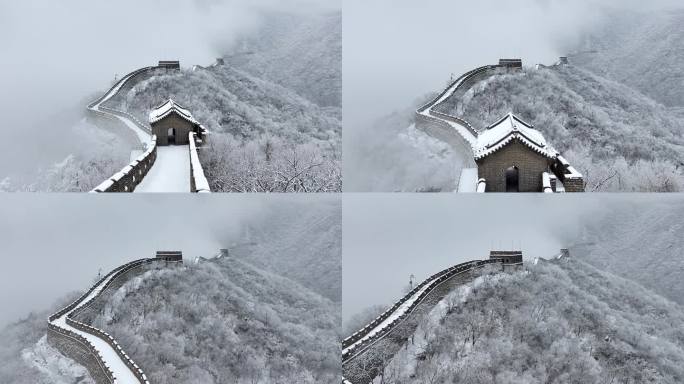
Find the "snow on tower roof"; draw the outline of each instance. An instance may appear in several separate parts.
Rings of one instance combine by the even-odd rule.
[[[171,99],[170,99],[153,110],[149,113],[149,123],[152,124],[157,122],[172,113],[175,113],[182,118],[194,124],[199,125],[199,122],[197,122],[189,111]]]
[[[541,155],[551,158],[555,158],[559,153],[548,144],[541,133],[534,129],[532,125],[524,121],[512,113],[510,113],[495,123],[491,125],[483,132],[478,135],[475,145],[475,160],[481,159],[495,152],[504,147],[512,141],[517,140]]]

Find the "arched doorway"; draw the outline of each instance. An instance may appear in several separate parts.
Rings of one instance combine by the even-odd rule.
[[[176,132],[175,128],[168,128],[167,135],[168,144],[171,145],[175,145],[176,143],[175,136]]]
[[[519,171],[516,166],[512,166],[507,168],[505,172],[506,184],[506,192],[519,192]]]

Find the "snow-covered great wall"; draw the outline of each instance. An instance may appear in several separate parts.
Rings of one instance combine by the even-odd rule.
[[[158,148],[156,144],[156,138],[152,133],[150,126],[129,113],[109,106],[109,102],[120,94],[124,95],[140,82],[157,74],[169,71],[169,67],[160,62],[159,66],[145,67],[134,71],[123,77],[116,83],[102,96],[87,106],[87,111],[91,119],[96,125],[111,128],[119,132],[125,132],[134,136],[143,149],[143,153],[118,172],[93,189],[93,193],[108,192],[133,192],[148,174],[156,164],[154,180],[148,182],[145,188],[153,192],[211,192],[205,176],[197,154],[197,140],[194,135],[190,135],[189,154],[187,160],[189,166],[177,167],[177,150],[171,147]]]
[[[415,127],[440,140],[445,142],[454,148],[456,153],[461,155],[464,170],[477,168],[476,160],[482,156],[482,145],[479,141],[484,135],[463,118],[445,112],[453,109],[456,103],[464,97],[468,91],[478,83],[494,76],[523,70],[522,61],[515,59],[501,59],[498,65],[486,65],[467,72],[452,82],[436,97],[415,111]],[[584,182],[581,176],[560,154],[556,154],[552,168],[564,186],[566,192],[584,191]],[[480,188],[480,183],[486,180],[472,180],[472,188],[484,193],[484,188]],[[544,184],[546,192],[548,185]]]
[[[459,264],[443,270],[427,278],[409,292],[383,313],[363,328],[343,340],[342,344],[343,384],[364,384],[370,382],[382,368],[384,359],[379,358],[373,352],[373,348],[379,344],[382,340],[390,338],[403,343],[417,326],[417,318],[427,312],[457,285],[469,282],[472,278],[472,272],[489,265],[498,264],[505,265],[501,259],[471,261]],[[379,346],[383,351],[378,354],[387,355],[397,351],[387,351],[385,346]]]
[[[47,339],[50,344],[62,353],[86,367],[94,381],[99,384],[108,383],[149,383],[142,369],[126,354],[121,346],[106,332],[79,321],[75,319],[89,312],[98,311],[103,308],[108,299],[113,293],[130,279],[143,273],[147,266],[155,265],[165,267],[182,263],[182,255],[178,252],[158,252],[157,257],[137,260],[118,267],[102,278],[78,299],[63,309],[48,318]]]

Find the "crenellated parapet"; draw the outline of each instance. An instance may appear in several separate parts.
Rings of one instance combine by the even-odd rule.
[[[201,143],[201,140],[197,134],[193,132],[189,132],[189,145],[190,167],[190,178],[191,192],[196,193],[210,193],[211,191],[209,184],[204,173],[204,171],[199,158],[198,152],[198,143]]]
[[[133,192],[138,184],[140,184],[145,176],[153,166],[157,156],[157,146],[153,135],[151,145],[146,151],[135,159],[121,170],[108,179],[103,182],[92,190],[91,193],[114,192]]]

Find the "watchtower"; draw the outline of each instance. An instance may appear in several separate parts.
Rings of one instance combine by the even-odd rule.
[[[559,65],[567,65],[569,64],[568,57],[566,56],[561,56],[559,59]]]
[[[156,257],[157,259],[161,259],[166,261],[177,262],[183,262],[182,251],[157,251],[156,253]]]
[[[156,135],[157,141],[157,145],[161,146],[178,144],[183,145],[189,143],[189,132],[195,132],[201,139],[205,128],[193,117],[190,111],[174,101],[170,99],[152,110],[149,114],[149,121],[153,135]]]
[[[522,69],[522,60],[520,59],[500,59],[499,62],[499,66],[511,68]]]
[[[159,67],[164,69],[173,70],[180,70],[180,62],[178,61],[159,61],[158,66]]]
[[[523,256],[522,251],[500,251],[494,250],[490,252],[489,260],[495,260],[501,263],[503,267],[510,266],[517,266],[523,264]]]
[[[565,192],[582,192],[584,188],[583,178],[546,140],[540,131],[536,130],[533,126],[512,113],[510,113],[488,127],[478,135],[474,146],[474,159],[478,168],[479,189],[489,192],[553,192],[560,191],[561,182]]]

